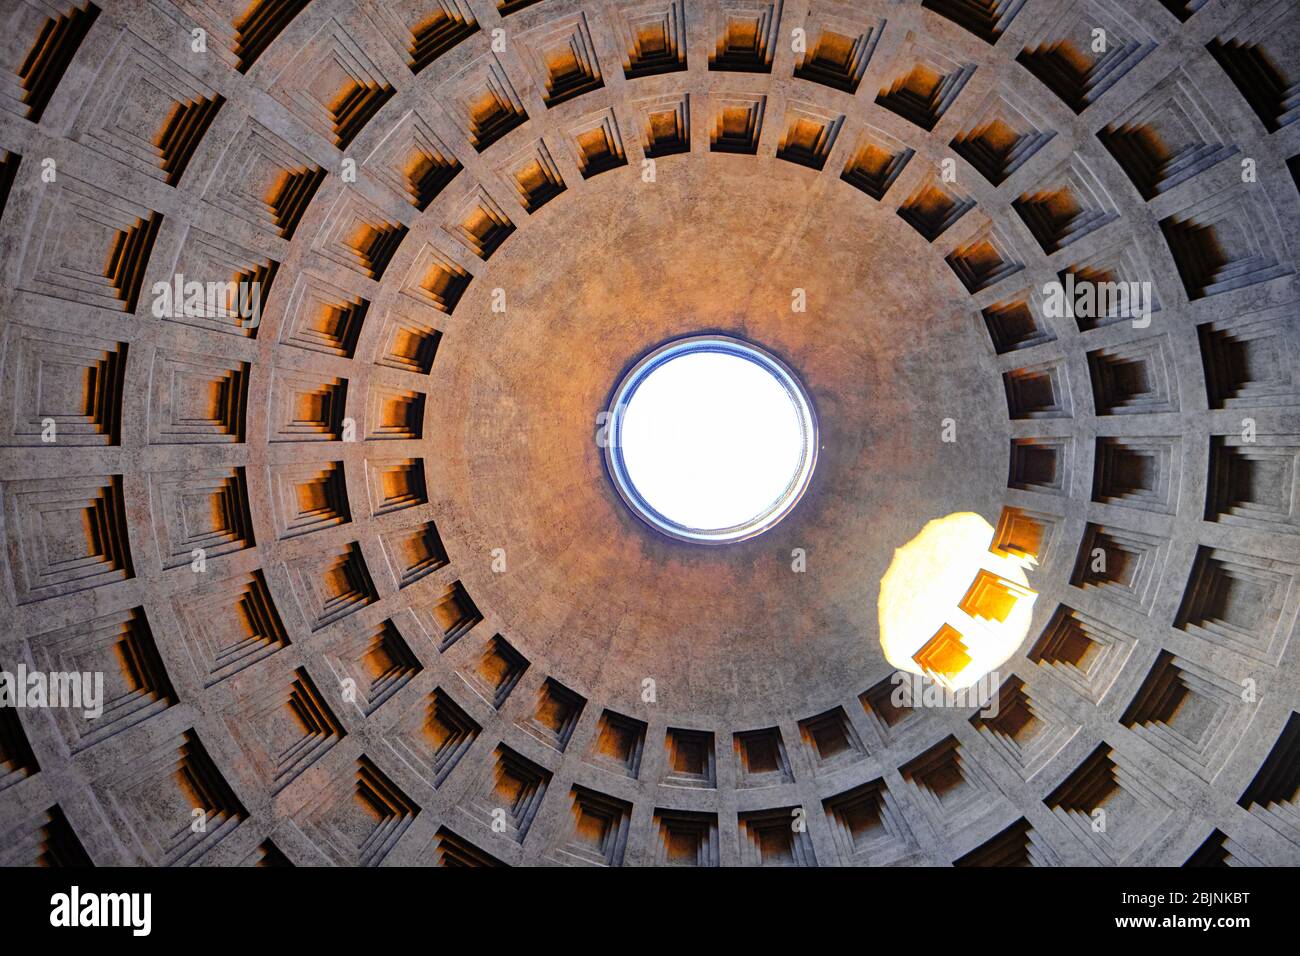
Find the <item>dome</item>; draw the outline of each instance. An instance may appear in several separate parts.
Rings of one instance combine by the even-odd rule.
[[[1300,311],[1297,307],[1300,29],[1288,0],[906,0],[156,0],[12,0],[6,5],[0,128],[0,651],[0,863],[109,865],[1150,866],[1300,864]]]

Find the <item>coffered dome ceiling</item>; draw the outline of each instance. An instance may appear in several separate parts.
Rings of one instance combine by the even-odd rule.
[[[4,542],[0,670],[104,674],[104,715],[68,708],[0,709],[0,863],[1070,865],[1300,862],[1300,674],[1294,637],[1300,593],[1300,334],[1296,298],[1298,26],[1288,1],[783,0],[262,0],[11,0],[1,43],[0,531]],[[821,431],[812,485],[788,517],[757,538],[708,548],[660,535],[627,509],[607,474],[597,419],[624,373],[662,342],[704,332],[740,337],[780,357],[808,390]],[[876,604],[890,561],[931,521],[959,512],[987,521],[995,554],[1024,560],[1035,601],[1027,637],[990,685],[996,707],[897,705]],[[1137,297],[1097,308],[1080,296],[1118,283]],[[1063,313],[1052,283],[1080,294]]]

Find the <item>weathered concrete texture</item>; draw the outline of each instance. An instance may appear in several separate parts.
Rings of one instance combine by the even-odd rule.
[[[628,4],[548,0],[502,14],[491,0],[444,0],[453,44],[412,73],[415,12],[365,0],[316,0],[269,36],[236,37],[243,1],[161,10],[133,0],[69,18],[67,71],[55,63],[0,105],[0,574],[0,669],[103,670],[113,707],[99,722],[68,710],[0,710],[0,863],[441,863],[1066,865],[1299,862],[1296,621],[1300,595],[1300,311],[1295,306],[1300,126],[1242,62],[1260,49],[1294,87],[1295,25],[1287,3],[1179,3],[1031,0],[985,34],[965,2],[775,3],[758,73],[729,70],[748,58],[719,1],[662,2],[684,69],[657,73],[637,55]],[[773,531],[735,546],[705,548],[658,536],[624,508],[604,472],[596,420],[623,371],[661,341],[706,330],[748,338],[790,363],[815,401],[823,445],[809,494]],[[1018,542],[1037,537],[1036,613],[1027,641],[1001,672],[999,718],[966,708],[894,708],[876,626],[877,585],[891,558],[929,519],[974,510]],[[1046,315],[1043,287],[1068,270],[1080,281],[1149,281],[1159,305],[1149,322]],[[270,282],[260,320],[154,312],[154,283],[188,280]],[[13,86],[48,15],[20,0],[0,64]],[[1087,79],[1046,65],[1085,52],[1096,24],[1108,24],[1117,59]],[[556,42],[599,65],[547,76]],[[860,39],[861,67],[838,64],[839,37]],[[209,815],[208,833],[184,835],[196,806]],[[189,50],[192,26],[209,31],[207,55]],[[794,28],[806,30],[811,60],[792,52]],[[1113,571],[1086,570],[1099,546]],[[177,790],[178,768],[204,785]]]

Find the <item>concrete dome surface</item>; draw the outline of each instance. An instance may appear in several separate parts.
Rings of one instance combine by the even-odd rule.
[[[1252,866],[1300,864],[1300,294],[1300,23],[1287,0],[6,0],[0,54],[0,603],[0,865]],[[703,334],[737,338],[777,357],[807,392],[817,423],[816,467],[796,506],[760,535],[712,546],[663,535],[630,509],[610,477],[600,418],[628,370],[663,343]],[[990,553],[908,646],[897,671],[881,649],[881,584],[896,556],[932,522],[959,514],[987,523]],[[970,699],[951,699],[983,636],[1010,618],[1020,629]]]

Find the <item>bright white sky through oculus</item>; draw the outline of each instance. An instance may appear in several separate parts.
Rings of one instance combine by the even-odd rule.
[[[655,369],[639,385],[625,411],[621,425],[621,452],[629,479],[648,504],[670,520],[695,529],[720,529],[747,522],[761,514],[782,496],[799,469],[802,446],[800,421],[790,394],[772,374],[750,360],[720,352],[693,352],[674,358]]]

